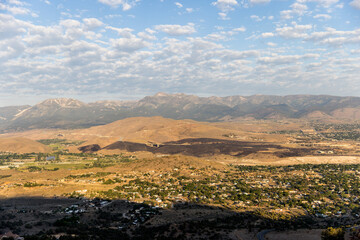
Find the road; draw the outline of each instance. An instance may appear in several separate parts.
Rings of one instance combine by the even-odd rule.
[[[275,230],[273,229],[267,229],[263,230],[257,233],[257,235],[256,235],[258,240],[265,240],[265,235],[270,232]]]

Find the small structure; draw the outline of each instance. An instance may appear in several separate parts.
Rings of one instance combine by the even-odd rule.
[[[19,236],[20,235],[14,234],[10,231],[10,232],[5,233],[7,234],[0,235],[0,240],[5,239],[9,239],[11,238],[15,240],[24,240],[24,238]]]
[[[48,156],[47,158],[46,156],[46,161],[55,161],[56,157],[54,156]]]
[[[301,129],[300,132],[304,135],[316,135],[317,133],[315,129]]]

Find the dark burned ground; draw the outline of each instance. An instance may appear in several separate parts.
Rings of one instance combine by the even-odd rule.
[[[177,141],[166,142],[160,145],[149,145],[140,143],[121,141],[116,142],[105,147],[102,149],[113,150],[117,149],[130,152],[145,151],[160,154],[181,154],[199,157],[220,154],[230,155],[239,157],[244,156],[254,153],[263,152],[270,152],[279,157],[304,156],[312,153],[316,149],[304,148],[290,148],[270,143],[264,143],[241,141],[219,139],[203,138],[191,138],[187,139],[184,139]],[[79,148],[80,151],[85,152],[95,152],[101,149],[97,144],[93,145],[89,145]]]

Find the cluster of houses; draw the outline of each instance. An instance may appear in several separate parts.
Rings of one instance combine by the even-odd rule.
[[[20,235],[15,234],[10,231],[4,234],[0,234],[0,240],[12,239],[15,240],[24,240],[24,237],[18,236]]]
[[[116,227],[119,229],[123,229],[134,225],[138,225],[148,220],[155,215],[159,214],[159,206],[149,206],[144,204],[142,205],[134,205],[133,208],[122,214],[122,219],[121,223]],[[91,211],[91,209],[94,210],[102,209],[102,211],[108,211],[104,208],[111,205],[113,201],[107,200],[103,200],[96,198],[94,199],[82,199],[82,203],[74,204],[70,206],[65,208],[63,212],[67,214],[75,215]],[[129,201],[124,201],[129,204]]]

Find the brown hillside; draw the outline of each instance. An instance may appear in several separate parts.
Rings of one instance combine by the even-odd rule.
[[[313,111],[309,113],[304,116],[303,118],[308,119],[331,119],[332,117],[321,111]]]
[[[197,138],[201,137],[216,138],[223,138],[224,134],[231,132],[227,129],[220,128],[197,122],[190,120],[176,120],[159,117],[137,117],[117,121],[106,125],[93,127],[87,129],[74,131],[74,135],[90,136],[108,138],[116,138],[116,140],[133,142],[144,143],[152,142],[157,143],[161,143],[171,141],[175,141],[186,138]],[[244,132],[236,131],[237,135],[242,135]],[[90,140],[88,143],[93,141]]]
[[[0,138],[0,151],[3,152],[25,153],[40,152],[47,153],[45,152],[50,152],[51,149],[49,147],[42,144],[33,140],[25,138]]]
[[[219,123],[197,122],[193,120],[176,120],[159,117],[137,117],[120,120],[106,125],[97,126],[86,129],[65,130],[59,129],[40,129],[21,132],[2,134],[0,138],[11,138],[18,137],[32,139],[32,140],[61,138],[59,139],[78,140],[85,141],[82,146],[93,144],[97,144],[102,148],[111,144],[117,141],[124,141],[142,143],[160,143],[179,140],[189,138],[210,138],[247,141],[282,142],[286,141],[286,137],[278,135],[263,133],[272,129],[288,129],[298,128],[298,124],[287,124],[264,121],[259,121],[251,122],[247,121],[241,122],[227,122]],[[78,152],[78,146],[69,146],[70,152]]]
[[[336,118],[343,119],[359,120],[360,118],[360,109],[358,108],[340,108],[342,109],[338,109],[332,112],[331,115]]]

